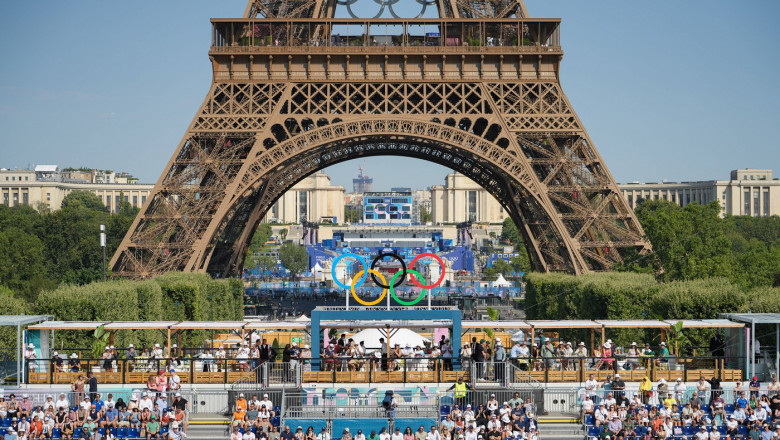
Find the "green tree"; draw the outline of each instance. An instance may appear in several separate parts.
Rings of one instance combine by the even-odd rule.
[[[431,213],[426,207],[422,206],[420,206],[420,223],[424,224],[432,221],[432,217]]]
[[[84,190],[77,190],[71,192],[63,198],[61,206],[62,209],[81,207],[98,211],[106,211],[106,208],[101,199],[92,192]],[[121,196],[119,200],[124,200]]]
[[[516,271],[527,271],[531,269],[531,264],[528,251],[525,246],[522,236],[517,227],[511,218],[506,218],[503,223],[500,239],[503,242],[513,245],[515,252],[519,253],[518,257],[514,257],[511,262]]]
[[[309,268],[308,253],[304,247],[291,243],[285,243],[280,249],[279,255],[282,265],[291,272],[291,278],[295,278],[296,275],[305,271]]]
[[[244,261],[244,267],[255,267],[258,262],[256,258],[254,258],[254,254],[261,251],[272,234],[272,229],[270,225],[266,223],[261,223],[253,234],[252,238],[247,249]]]
[[[45,282],[44,247],[40,239],[36,236],[15,227],[9,227],[0,231],[0,282],[10,288],[19,293],[30,301],[34,301],[39,289]]]
[[[345,217],[344,221],[351,223],[359,223],[362,219],[362,214],[360,206],[355,206],[349,205],[345,207]]]
[[[723,276],[730,277],[734,266],[734,259],[730,250],[730,242],[726,234],[724,223],[720,217],[720,204],[716,201],[707,205],[689,204],[683,207],[665,200],[648,200],[639,205],[636,210],[636,214],[646,233],[653,247],[653,254],[645,258],[661,275],[663,280],[685,280],[715,276]]]

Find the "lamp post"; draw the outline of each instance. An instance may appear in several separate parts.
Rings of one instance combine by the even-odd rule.
[[[102,248],[103,257],[102,261],[103,281],[106,281],[106,240],[105,225],[101,224],[100,227],[100,245]]]

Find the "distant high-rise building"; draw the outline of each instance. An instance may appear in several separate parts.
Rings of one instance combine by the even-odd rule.
[[[359,168],[359,174],[357,178],[353,180],[353,193],[359,193],[372,192],[373,179],[363,173],[363,169],[362,164]]]

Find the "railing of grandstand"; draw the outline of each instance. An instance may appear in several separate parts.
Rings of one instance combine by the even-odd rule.
[[[301,374],[303,382],[327,382],[384,383],[390,382],[397,383],[443,383],[454,382],[459,376],[468,376],[468,359],[461,359],[462,365],[462,371],[453,371],[453,360],[449,358],[411,357],[392,357],[384,359],[375,356],[357,357],[335,356],[316,359],[309,359],[303,366]]]
[[[646,376],[655,381],[660,379],[673,380],[679,377],[684,381],[698,380],[700,376],[713,377],[726,381],[742,380],[745,357],[733,356],[722,358],[706,356],[690,356],[680,357],[672,356],[665,358],[641,356],[630,359],[624,354],[610,357],[538,357],[510,359],[518,368],[540,382],[585,382],[591,373],[603,380],[617,373],[621,374],[625,381],[639,381]]]
[[[458,308],[454,306],[445,305],[441,306],[425,306],[391,306],[389,310],[454,310]],[[350,305],[349,307],[343,306],[318,306],[317,310],[332,311],[357,310],[363,310],[376,309],[371,307],[357,306],[359,305],[354,306]]]
[[[171,377],[170,369],[174,369],[182,384],[228,384],[233,383],[248,375],[253,368],[254,360],[243,358],[183,358],[155,358],[115,359],[111,360],[79,358],[61,359],[39,359],[26,363],[28,384],[70,384],[76,381],[79,375],[84,375],[91,370],[101,384],[145,384],[161,370],[166,377]]]
[[[384,398],[384,392],[362,392],[354,388],[345,391],[336,393],[328,390],[322,390],[307,392],[285,392],[284,397],[284,407],[283,418],[395,418],[438,417],[441,404],[440,395],[436,393],[428,394],[421,393],[413,394],[395,393],[395,399],[398,405],[390,412],[381,405]]]
[[[732,412],[738,399],[743,398],[749,401],[754,393],[756,397],[756,401],[760,401],[763,395],[770,396],[779,393],[780,389],[771,389],[767,386],[763,386],[756,390],[736,390],[732,388],[712,390],[708,382],[706,390],[699,391],[697,384],[686,383],[684,388],[675,390],[675,383],[668,384],[667,390],[659,390],[658,383],[654,383],[651,392],[643,393],[635,386],[626,387],[623,391],[603,388],[595,390],[588,390],[584,387],[577,388],[576,399],[577,404],[581,406],[586,396],[590,396],[596,408],[601,402],[610,402],[614,398],[618,407],[624,395],[629,407],[632,402],[643,405],[664,405],[666,398],[674,398],[674,402],[670,401],[670,404],[676,404],[680,409],[688,403],[716,412],[722,410],[728,413]],[[722,402],[715,399],[722,398]]]

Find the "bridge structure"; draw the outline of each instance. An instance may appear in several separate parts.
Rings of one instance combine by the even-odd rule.
[[[522,233],[534,270],[580,273],[609,270],[630,254],[651,252],[640,225],[561,88],[559,74],[562,57],[560,18],[530,18],[522,0],[414,0],[408,19],[393,0],[251,0],[241,18],[211,19],[212,39],[209,55],[214,74],[209,91],[151,194],[112,259],[113,274],[137,279],[172,270],[205,272],[217,277],[239,274],[251,235],[265,214],[283,193],[309,174],[342,161],[381,155],[407,156],[440,164],[462,173],[483,186],[502,204]],[[376,9],[361,17],[367,3]]]

